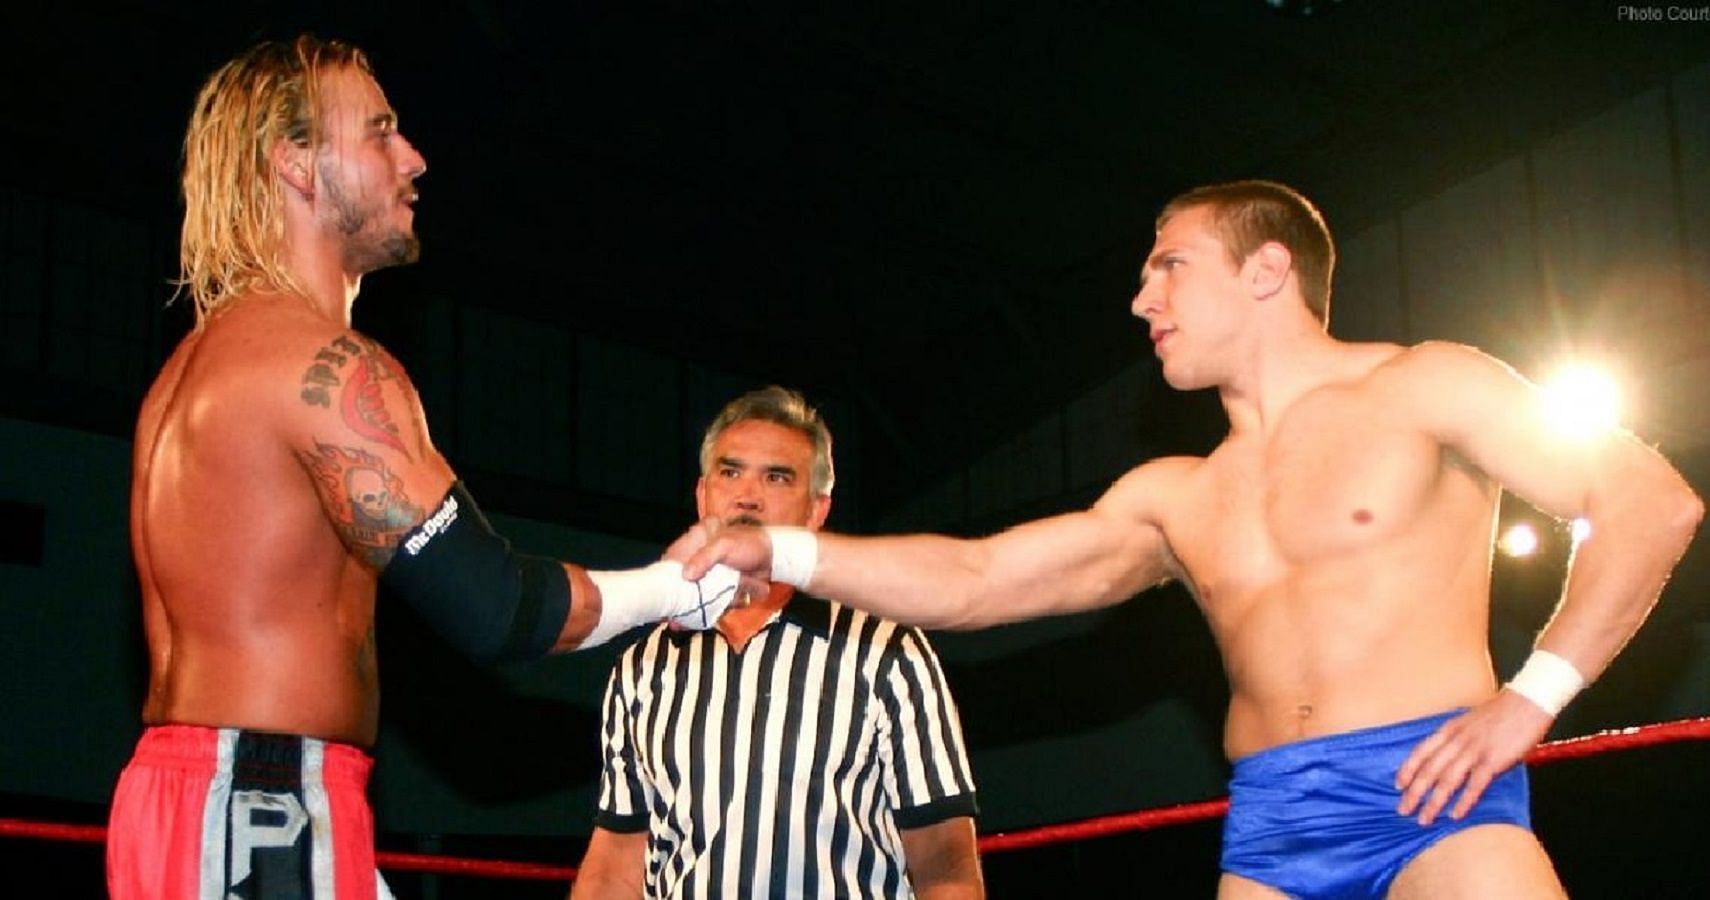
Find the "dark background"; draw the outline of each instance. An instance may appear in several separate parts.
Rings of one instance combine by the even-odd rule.
[[[251,41],[309,30],[361,44],[429,169],[420,183],[421,264],[367,278],[355,319],[411,368],[440,446],[519,545],[605,565],[642,560],[687,522],[699,429],[737,391],[775,381],[802,389],[825,408],[838,441],[837,529],[979,532],[1090,502],[1117,474],[1148,457],[1210,448],[1224,427],[1214,396],[1167,391],[1128,304],[1161,202],[1195,184],[1257,175],[1294,183],[1320,204],[1342,244],[1332,332],[1354,338],[1462,340],[1489,348],[1534,377],[1563,353],[1593,351],[1629,376],[1633,426],[1679,464],[1702,493],[1710,483],[1703,401],[1710,250],[1710,23],[1624,21],[1619,4],[1581,2],[1207,2],[973,5],[579,4],[554,7],[474,1],[427,7],[368,0],[344,3],[12,3],[0,21],[0,610],[7,675],[0,815],[95,822],[136,730],[144,669],[122,518],[129,434],[140,394],[191,319],[186,304],[167,305],[176,264],[176,164],[191,97],[209,71]],[[990,832],[1220,795],[1225,770],[1216,749],[1226,691],[1210,638],[1186,594],[1170,589],[1098,614],[936,639],[960,702]],[[386,703],[374,793],[383,847],[574,864],[587,834],[598,692],[610,651],[496,672],[474,670],[389,603],[381,608]],[[1543,767],[1534,772],[1538,829],[1575,897],[1699,897],[1710,877],[1693,820],[1709,794],[1703,743]],[[1626,655],[1558,723],[1556,736],[1710,712],[1710,604],[1700,546]],[[1218,827],[1208,824],[986,858],[992,897],[1210,895]],[[1492,657],[1511,672],[1553,604],[1567,540],[1520,503],[1503,512],[1544,526],[1544,554],[1498,564]],[[100,895],[97,850],[4,839],[0,884],[40,871],[65,880],[62,896]],[[561,896],[563,886],[391,875],[399,897]]]

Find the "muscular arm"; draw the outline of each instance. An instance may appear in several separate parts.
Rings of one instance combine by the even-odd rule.
[[[404,538],[437,512],[456,475],[431,442],[419,398],[404,369],[377,344],[356,332],[321,330],[281,343],[294,348],[282,362],[293,376],[289,392],[279,392],[290,411],[286,418],[286,443],[313,485],[327,520],[351,555],[378,574],[392,563]],[[560,562],[573,601],[551,648],[556,653],[580,647],[599,622],[604,604],[599,590],[580,566]],[[467,528],[478,515],[468,509],[459,511]],[[429,617],[444,631],[442,615]]]
[[[290,342],[297,359],[282,362],[302,366],[301,378],[290,389],[290,414],[285,417],[286,443],[315,487],[329,523],[352,554],[376,571],[388,565],[405,533],[420,524],[446,494],[456,475],[431,443],[416,392],[401,366],[376,344],[353,331],[309,334]]]
[[[570,900],[620,900],[624,898],[640,898],[645,890],[643,881],[647,832],[619,833],[596,827],[569,894]]]
[[[978,900],[985,896],[973,823],[970,817],[954,817],[931,825],[900,831],[908,872],[916,894],[922,900]]]
[[[1154,512],[1159,496],[1188,463],[1167,459],[1143,466],[1121,479],[1091,509],[1026,523],[984,539],[966,540],[930,535],[859,537],[819,533],[818,561],[808,591],[906,624],[935,629],[973,629],[1043,616],[1069,613],[1115,604],[1171,575],[1170,558]],[[763,532],[751,529],[718,529],[717,523],[705,523],[699,528],[717,530],[685,565],[685,574],[693,578],[715,561],[763,577],[770,571],[771,547]]]
[[[1573,555],[1561,602],[1537,644],[1571,662],[1589,681],[1599,675],[1644,621],[1703,517],[1702,502],[1664,457],[1626,432],[1614,429],[1579,437],[1563,435],[1552,426],[1537,391],[1508,368],[1470,349],[1448,345],[1427,345],[1415,350],[1427,373],[1411,380],[1437,434],[1512,492],[1548,514],[1563,518],[1585,518],[1592,530]]]
[[[1422,413],[1427,429],[1519,496],[1553,516],[1586,518],[1592,530],[1574,554],[1560,603],[1537,645],[1565,659],[1588,680],[1598,677],[1645,620],[1703,516],[1702,502],[1659,454],[1618,429],[1573,438],[1553,429],[1538,392],[1509,368],[1469,348],[1430,343],[1410,351],[1403,363],[1403,402]],[[1418,746],[1397,772],[1396,785],[1404,791],[1397,810],[1429,824],[1460,789],[1451,817],[1465,816],[1494,777],[1515,764],[1546,734],[1553,715],[1512,691],[1506,691],[1448,723]]]

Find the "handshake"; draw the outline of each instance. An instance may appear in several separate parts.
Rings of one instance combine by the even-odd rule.
[[[711,629],[731,606],[740,608],[768,592],[773,581],[805,589],[817,561],[817,538],[805,528],[730,526],[711,518],[696,524],[668,548],[665,558],[641,569],[587,572],[601,595],[601,619],[582,647],[598,645],[635,626],[663,620],[678,628],[697,630]]]

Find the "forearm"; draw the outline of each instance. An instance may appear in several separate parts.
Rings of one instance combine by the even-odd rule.
[[[1649,466],[1623,472],[1622,484],[1598,492],[1588,500],[1585,516],[1592,529],[1574,553],[1562,601],[1538,640],[1538,647],[1566,659],[1589,681],[1600,675],[1648,616],[1668,578],[1696,530],[1704,512],[1701,501],[1670,468]]]
[[[609,874],[589,873],[585,862],[583,869],[579,870],[571,886],[568,900],[634,900],[643,896],[643,890],[638,880],[613,877]]]
[[[818,535],[818,560],[806,590],[902,623],[932,629],[982,627],[982,592],[985,555],[976,542],[931,535],[884,537],[855,537],[822,533]]]
[[[644,895],[643,875],[646,833],[619,834],[596,828],[571,888],[569,900],[635,900]]]
[[[1117,603],[1166,576],[1161,536],[1154,529],[1114,523],[1107,517],[1084,511],[1023,524],[984,539],[962,540],[927,535],[861,538],[824,534],[819,543],[819,557],[808,590],[903,623],[931,629],[974,629],[1043,616],[1065,614]]]
[[[985,896],[973,820],[968,817],[957,817],[920,828],[906,829],[901,832],[910,881],[916,895],[924,900],[979,900]]]
[[[642,896],[642,891],[619,880],[585,873],[579,870],[577,875],[571,886],[568,900],[631,900]]]
[[[560,653],[583,648],[583,644],[592,633],[600,620],[602,612],[602,600],[596,587],[583,568],[574,564],[562,563],[571,589],[571,602],[568,614],[552,652]]]
[[[717,565],[696,582],[684,580],[680,562],[662,560],[647,566],[624,570],[588,570],[573,564],[561,563],[571,588],[571,603],[553,648],[555,652],[599,646],[632,628],[668,620],[686,628],[701,630],[712,627],[737,592],[737,572]]]
[[[922,900],[982,900],[985,896],[982,880],[977,866],[972,866],[969,871],[956,873],[956,877],[949,879],[915,884],[916,896]]]

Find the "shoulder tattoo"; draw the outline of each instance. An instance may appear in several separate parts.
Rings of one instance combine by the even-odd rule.
[[[405,495],[401,478],[390,471],[381,458],[357,447],[338,447],[316,441],[315,452],[298,452],[300,462],[315,481],[332,522],[345,544],[376,569],[384,568],[391,558],[400,540],[423,517],[423,510]]]
[[[412,391],[400,365],[375,342],[358,335],[340,335],[317,353],[302,377],[300,395],[304,403],[331,409],[336,402],[342,421],[359,437],[411,456],[398,423],[386,406],[383,390],[389,381],[406,397],[412,396]]]

